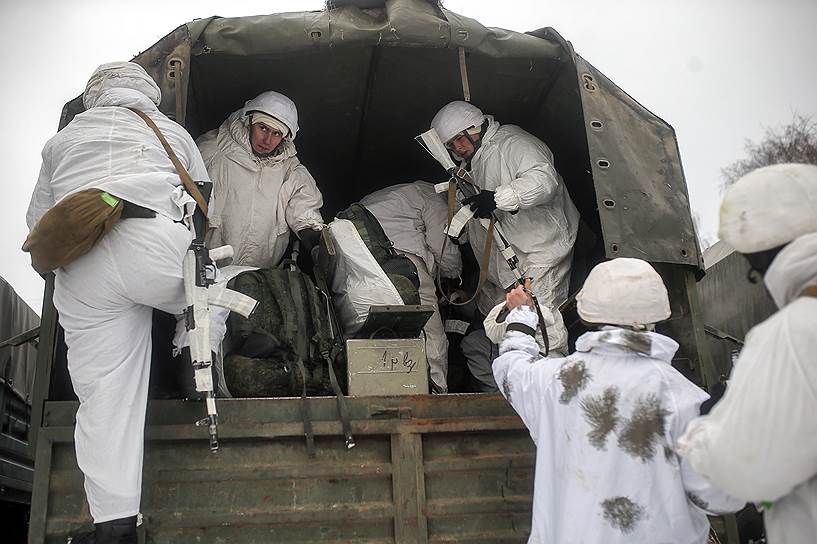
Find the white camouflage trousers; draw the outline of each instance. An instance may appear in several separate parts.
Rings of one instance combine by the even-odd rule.
[[[181,313],[185,306],[181,263],[192,238],[187,227],[162,216],[149,219],[128,219],[120,221],[89,253],[57,271],[54,298],[68,349],[68,365],[72,383],[80,402],[76,417],[75,440],[77,462],[85,477],[85,488],[91,514],[95,523],[136,515],[140,505],[145,416],[151,355],[152,308],[175,314]]]

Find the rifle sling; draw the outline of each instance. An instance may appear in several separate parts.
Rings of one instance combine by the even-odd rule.
[[[208,215],[208,206],[203,196],[189,174],[180,161],[170,145],[154,121],[145,113],[139,110],[132,108],[128,108],[142,119],[154,132],[160,141],[167,154],[177,171],[186,190],[194,199],[206,218]]]
[[[478,284],[473,295],[463,302],[455,302],[449,299],[441,287],[440,274],[439,267],[437,267],[436,284],[447,303],[456,306],[464,306],[475,300],[482,289],[487,278],[487,274],[491,253],[491,248],[493,243],[494,227],[495,218],[492,213],[488,228],[482,256],[480,260],[480,271]],[[456,205],[456,185],[453,179],[449,182],[448,197],[448,220],[447,229],[451,225]],[[445,237],[439,254],[443,255],[448,242],[448,236]]]

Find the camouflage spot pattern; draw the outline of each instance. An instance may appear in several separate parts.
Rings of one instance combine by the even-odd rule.
[[[628,454],[645,462],[650,460],[656,455],[656,447],[663,438],[665,430],[665,418],[670,413],[661,406],[657,396],[653,392],[637,398],[632,415],[628,420],[624,422],[619,434],[618,445]]]
[[[647,516],[644,508],[626,497],[613,497],[602,502],[603,514],[604,518],[609,522],[611,526],[626,534],[633,532],[638,523]]]
[[[561,368],[558,376],[563,388],[563,390],[558,401],[563,404],[568,404],[588,383],[592,378],[587,369],[584,361],[580,360],[573,362],[565,363]]]
[[[592,446],[601,451],[606,450],[606,437],[615,430],[619,420],[617,403],[619,396],[618,387],[612,386],[605,389],[601,395],[588,395],[579,402],[583,411],[585,419],[592,429],[587,436]]]

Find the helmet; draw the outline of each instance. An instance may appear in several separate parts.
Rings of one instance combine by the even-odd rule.
[[[578,314],[585,322],[640,327],[662,321],[668,318],[671,314],[667,290],[660,276],[649,263],[639,259],[627,258],[619,258],[596,265],[591,271],[576,298]]]
[[[289,128],[289,132],[293,141],[298,130],[298,116],[296,106],[292,100],[280,93],[273,91],[268,91],[259,95],[255,98],[246,102],[242,112],[242,118],[247,118],[251,112],[258,111],[271,116],[281,121]]]
[[[791,163],[762,167],[745,175],[727,189],[721,204],[719,237],[741,253],[748,254],[764,251],[782,246],[803,235],[817,231],[817,166]]]
[[[557,310],[553,311],[545,305],[540,303],[540,307],[547,331],[549,347],[551,352],[566,352],[568,339],[561,312]],[[505,316],[501,316],[506,307],[505,302],[501,302],[490,311],[483,322],[485,334],[490,341],[497,345],[501,343],[506,332],[508,324],[505,320]],[[544,344],[541,338],[541,330],[537,328],[535,339],[543,350]]]
[[[161,103],[161,93],[160,89],[153,79],[142,66],[133,62],[125,61],[123,62],[114,62],[101,65],[95,70],[87,82],[83,97],[83,105],[87,110],[95,106],[105,90],[112,88],[125,88],[135,90],[143,94],[157,106]]]
[[[463,131],[471,127],[477,127],[481,126],[485,119],[483,112],[475,106],[467,102],[461,101],[453,101],[448,104],[439,110],[432,120],[431,127],[436,131],[439,138],[444,144]]]

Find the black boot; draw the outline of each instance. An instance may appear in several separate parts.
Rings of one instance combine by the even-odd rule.
[[[96,524],[94,532],[86,534],[78,538],[72,538],[68,540],[72,544],[137,544],[137,537],[136,528],[137,516],[127,517]]]
[[[137,516],[117,519],[106,522],[95,524],[95,540],[94,544],[137,544],[137,534],[136,530]]]

